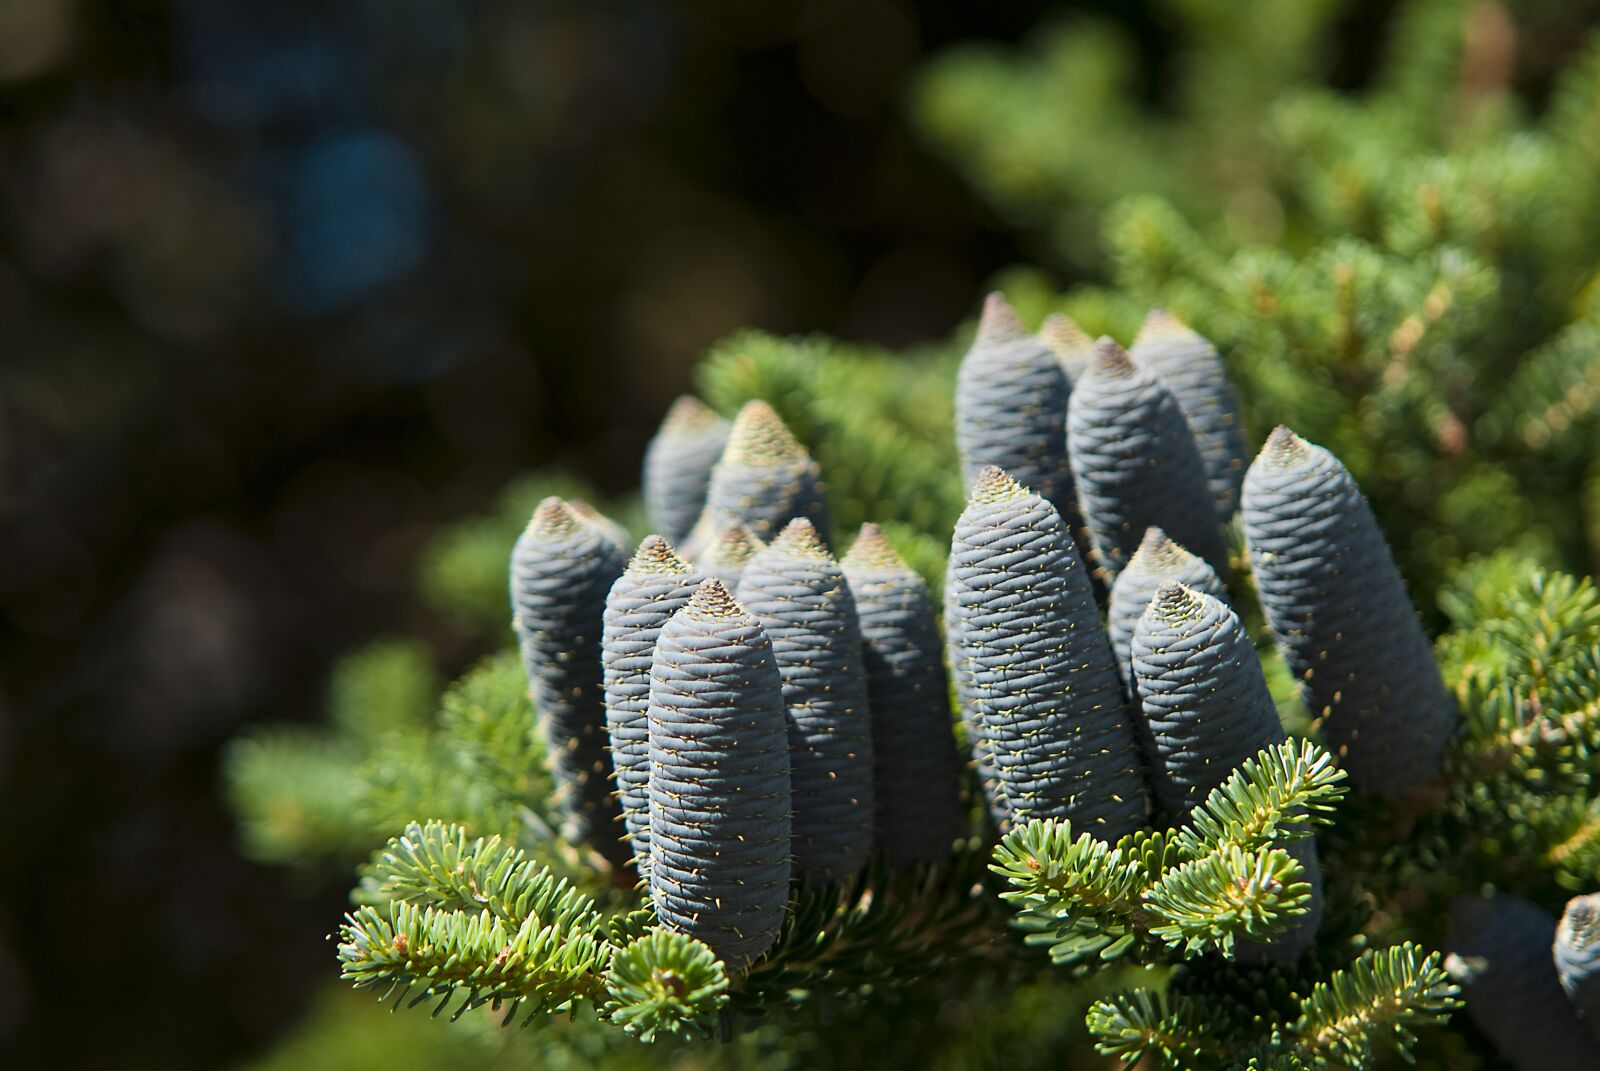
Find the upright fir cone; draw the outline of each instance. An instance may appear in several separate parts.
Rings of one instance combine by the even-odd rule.
[[[1104,337],[1096,343],[1094,358],[1073,392],[1068,417],[1068,445],[1084,518],[1108,583],[1114,580],[1151,526],[1160,526],[1171,538],[1206,560],[1221,577],[1228,569],[1227,542],[1207,487],[1205,469],[1188,424],[1173,395],[1154,375],[1135,366],[1117,343]]]
[[[647,877],[657,916],[664,926],[702,940],[735,971],[765,952],[778,937],[785,913],[791,869],[791,782],[782,685],[770,640],[758,622],[714,578],[703,581],[691,599],[661,630],[653,658],[648,712],[650,864]]]
[[[704,507],[712,468],[721,456],[729,438],[730,424],[692,395],[682,395],[675,400],[645,451],[642,478],[643,497],[651,521],[669,542],[679,544],[688,536]]]
[[[796,869],[808,880],[823,882],[849,877],[867,860],[873,841],[873,741],[861,635],[854,596],[844,574],[809,520],[797,517],[747,566],[738,590],[740,600],[769,634],[783,683],[783,699],[788,716],[794,811],[794,857]]]
[[[1416,789],[1440,769],[1446,745],[1456,726],[1457,713],[1384,538],[1363,495],[1346,469],[1328,451],[1278,427],[1248,471],[1242,493],[1244,529],[1260,599],[1269,624],[1313,714],[1321,718],[1323,739],[1338,753],[1354,787],[1396,797]]]
[[[1555,919],[1535,904],[1506,893],[1491,897],[1457,896],[1450,913],[1444,966],[1461,988],[1467,1010],[1478,1027],[1519,1071],[1544,1071],[1556,1068],[1600,1068],[1600,1045],[1591,1037],[1562,990],[1552,952],[1557,926]]]
[[[808,518],[826,540],[829,529],[826,498],[817,465],[768,403],[752,399],[737,414],[726,448],[711,473],[705,512],[685,553],[696,558],[716,532],[742,522],[759,538],[769,542],[791,519]]]
[[[1170,581],[1163,583],[1138,622],[1131,644],[1131,658],[1146,755],[1156,800],[1169,822],[1185,824],[1193,810],[1246,760],[1286,738],[1252,643],[1235,613],[1213,595]],[[1238,955],[1248,960],[1285,961],[1297,958],[1311,945],[1322,918],[1322,880],[1314,840],[1290,844],[1289,851],[1301,862],[1313,891],[1308,911],[1293,928],[1266,945],[1242,943]]]
[[[987,750],[996,784],[987,787],[1002,809],[1002,825],[1037,818],[1069,818],[1076,828],[1111,842],[1145,824],[1146,798],[1134,730],[1114,659],[1101,625],[1087,573],[1055,508],[992,465],[980,472],[954,534],[949,576],[952,658],[966,673],[976,747]]]
[[[1592,1036],[1600,1041],[1600,892],[1574,897],[1567,904],[1556,933],[1554,959],[1560,983],[1572,1005]]]
[[[892,866],[947,859],[961,826],[959,768],[949,716],[949,687],[944,668],[939,633],[926,583],[893,549],[875,524],[864,525],[841,565],[855,599],[859,618],[871,718],[876,843]]]
[[[955,393],[955,431],[968,491],[984,466],[996,465],[1052,503],[1070,527],[1074,540],[1080,539],[1083,525],[1067,455],[1066,416],[1071,388],[1065,367],[1047,342],[1028,332],[1001,294],[992,292],[986,300],[975,337],[959,368]]]
[[[619,553],[626,557],[630,537],[623,526],[598,510],[588,502],[576,499],[567,500],[568,507],[583,521],[591,526],[615,546]]]
[[[510,566],[510,598],[525,671],[548,745],[548,757],[556,785],[557,799],[576,836],[591,843],[614,866],[624,865],[631,856],[621,838],[618,807],[610,789],[601,659],[602,618],[608,590],[625,567],[623,550],[561,498],[549,496],[540,503],[513,550]]]
[[[1067,374],[1069,383],[1075,382],[1086,371],[1094,349],[1094,340],[1074,320],[1062,313],[1055,313],[1048,316],[1040,327],[1039,336],[1057,357]]]
[[[1214,570],[1203,560],[1172,541],[1158,526],[1147,529],[1139,546],[1117,578],[1111,592],[1107,624],[1110,639],[1130,695],[1134,695],[1130,658],[1130,645],[1136,626],[1160,587],[1166,582],[1176,582],[1226,602],[1225,588]]]
[[[1205,466],[1210,492],[1220,523],[1229,524],[1236,509],[1247,463],[1235,396],[1216,348],[1208,340],[1159,307],[1150,311],[1131,350],[1132,361],[1157,375],[1173,394],[1189,425]]]
[[[668,541],[658,535],[650,535],[640,545],[623,575],[614,582],[606,599],[603,621],[602,656],[606,721],[623,820],[636,862],[643,863],[649,855],[648,808],[649,757],[647,711],[649,702],[651,665],[657,639],[669,619],[688,602],[705,577],[681,561]]]
[[[717,577],[732,589],[736,588],[747,564],[765,545],[747,526],[741,523],[725,527],[715,534],[696,560],[697,567],[707,575]]]
[[[971,658],[974,648],[963,640],[955,604],[956,585],[953,575],[955,563],[953,557],[947,560],[943,597],[944,642],[956,702],[971,755],[971,764],[977,776],[988,811],[997,828],[1007,828],[1010,817],[988,741],[978,721],[978,704],[972,680],[973,671]]]

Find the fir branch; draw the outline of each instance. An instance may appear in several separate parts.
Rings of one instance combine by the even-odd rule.
[[[1285,931],[1291,921],[1305,913],[1312,893],[1303,865],[1282,848],[1250,853],[1232,844],[1178,867],[1143,894],[1144,904],[1156,921],[1149,933],[1188,954],[1216,948],[1231,957],[1238,937],[1260,942]]]
[[[1192,813],[1189,825],[1177,833],[1178,851],[1193,859],[1232,845],[1248,851],[1311,836],[1311,825],[1330,822],[1333,806],[1346,795],[1345,772],[1334,766],[1331,755],[1315,743],[1302,739],[1288,741],[1263,750],[1243,764]]]
[[[1223,1009],[1195,997],[1169,994],[1164,997],[1150,990],[1138,989],[1097,1000],[1086,1015],[1086,1023],[1098,1053],[1118,1059],[1128,1067],[1147,1059],[1163,1066],[1203,1071],[1218,1066],[1229,1050],[1220,1037],[1227,1021]]]
[[[1415,1030],[1426,1025],[1443,1023],[1460,1004],[1458,987],[1449,979],[1438,952],[1425,953],[1410,942],[1367,953],[1349,967],[1335,972],[1327,982],[1318,984],[1302,1004],[1302,1012],[1292,1031],[1314,1066],[1365,1067],[1380,1046],[1392,1047],[1404,1057],[1417,1039]]]
[[[647,1043],[662,1035],[696,1036],[709,1032],[712,1019],[728,1001],[728,977],[723,964],[707,945],[688,936],[656,928],[613,953],[604,981],[610,998],[605,1007],[612,1021]]]

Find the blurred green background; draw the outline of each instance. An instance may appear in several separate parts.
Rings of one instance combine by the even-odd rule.
[[[1094,238],[1104,204],[1133,189],[1159,193],[1200,217],[1239,181],[1257,135],[1218,83],[1216,113],[1188,114],[1184,80],[1225,77],[1190,64],[1181,4],[914,4],[897,0],[573,0],[0,0],[0,799],[13,842],[0,888],[0,1064],[22,1067],[216,1067],[259,1059],[307,1018],[348,1041],[327,1066],[388,1066],[432,1025],[387,1017],[361,997],[319,998],[335,971],[326,935],[345,904],[345,884],[245,862],[218,783],[220,749],[247,722],[319,721],[333,659],[377,635],[420,636],[448,674],[484,653],[484,634],[425,603],[416,587],[417,555],[449,521],[492,513],[507,481],[530,470],[563,467],[611,495],[633,486],[644,441],[707,347],[743,325],[899,347],[946,338],[1003,268],[1042,263],[1054,288],[1106,272]],[[1300,14],[1324,36],[1314,61],[1335,89],[1362,88],[1380,58],[1390,5],[1355,1],[1320,21],[1321,0],[1284,0],[1259,32],[1292,34]],[[1051,20],[1116,19],[1076,41],[1084,86],[1112,87],[1061,111],[1010,109],[1039,88],[1025,57],[1048,53]],[[1595,14],[1589,4],[1538,3],[1512,77],[1535,105]],[[945,99],[910,89],[933,55],[980,88]],[[1272,213],[1250,199],[1226,201],[1220,225],[1271,241]],[[1027,42],[1013,83],[980,44]],[[1220,169],[1134,166],[1147,161],[1220,161]],[[302,1067],[308,1057],[290,1046],[267,1066]],[[999,111],[1014,123],[961,125]],[[483,1056],[463,1038],[462,1067]]]

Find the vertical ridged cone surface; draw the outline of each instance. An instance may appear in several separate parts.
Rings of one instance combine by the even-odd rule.
[[[993,765],[993,784],[987,787],[1002,812],[1002,825],[1035,818],[1068,817],[1077,829],[1111,842],[1145,824],[1146,798],[1135,733],[1114,658],[1100,622],[1088,575],[1056,510],[1041,497],[1022,488],[997,468],[988,468],[975,479],[968,505],[955,528],[949,574],[952,654],[969,693],[965,715],[975,732],[975,749]]]
[[[1168,823],[1185,824],[1193,810],[1239,766],[1265,748],[1284,742],[1285,735],[1253,645],[1235,613],[1215,596],[1170,581],[1162,585],[1139,620],[1131,642],[1131,658],[1143,741],[1155,799]],[[1309,911],[1296,926],[1267,945],[1245,944],[1239,953],[1247,959],[1286,960],[1296,958],[1310,946],[1321,920],[1322,884],[1314,841],[1294,844],[1290,850],[1304,866],[1314,893]]]
[[[1460,986],[1469,1015],[1505,1058],[1521,1071],[1552,1071],[1557,1068],[1600,1068],[1600,1045],[1591,1038],[1561,988],[1552,953],[1557,921],[1539,906],[1511,894],[1490,897],[1460,896],[1450,910],[1445,966]]]
[[[730,424],[696,398],[684,394],[673,403],[657,432],[646,447],[643,464],[642,490],[647,511],[653,525],[670,543],[679,544],[689,535],[704,508],[712,468],[722,455],[730,434]]]
[[[1209,491],[1204,465],[1189,426],[1171,392],[1154,375],[1135,366],[1115,341],[1100,339],[1092,363],[1073,389],[1067,424],[1071,464],[1086,525],[1092,537],[1098,561],[1108,583],[1114,580],[1151,526],[1160,526],[1173,540],[1207,561],[1221,577],[1228,569],[1226,538]]]
[[[709,543],[696,560],[696,566],[707,575],[721,579],[731,590],[736,588],[748,563],[765,545],[745,524],[735,524],[722,529]]]
[[[1129,354],[1136,364],[1154,373],[1171,391],[1190,426],[1206,470],[1210,492],[1220,521],[1227,525],[1238,507],[1239,495],[1248,461],[1239,422],[1237,401],[1218,352],[1208,340],[1163,310],[1151,310]]]
[[[1130,645],[1137,623],[1163,583],[1176,582],[1226,602],[1225,588],[1214,570],[1202,559],[1173,542],[1161,529],[1153,527],[1147,530],[1138,548],[1118,575],[1111,591],[1107,620],[1108,633],[1130,695],[1134,694],[1130,660]]]
[[[841,564],[855,600],[859,621],[871,719],[876,843],[892,866],[947,859],[961,826],[959,767],[949,715],[949,689],[938,628],[926,583],[898,556],[875,525],[865,525]]]
[[[873,839],[873,742],[861,637],[855,602],[843,572],[809,522],[802,519],[791,522],[746,568],[738,589],[738,598],[769,634],[781,676],[789,727],[794,816],[794,857],[796,870],[809,880],[824,882],[848,877],[866,861]]]
[[[510,566],[510,598],[525,671],[546,739],[559,804],[577,836],[593,845],[612,865],[624,865],[630,858],[611,785],[601,660],[602,621],[608,591],[625,567],[625,551],[558,497],[543,500],[513,549]]]
[[[688,602],[705,577],[682,563],[667,540],[654,534],[643,541],[622,576],[612,585],[605,604],[602,639],[603,681],[607,727],[622,816],[634,856],[641,864],[648,859],[648,712],[652,660],[657,639],[669,619]]]
[[[1600,1042],[1600,892],[1573,898],[1566,906],[1556,934],[1554,957],[1559,980],[1571,1003],[1593,1038]]]
[[[1006,828],[1009,816],[989,749],[977,721],[976,693],[973,688],[971,658],[974,649],[963,640],[954,599],[956,590],[953,574],[954,558],[947,560],[942,606],[945,648],[956,704],[964,730],[971,763],[982,791],[988,812],[998,828]]]
[[[660,923],[704,942],[735,971],[772,946],[783,924],[791,870],[791,794],[788,746],[781,682],[771,643],[759,623],[738,605],[718,580],[709,579],[661,631],[653,658],[648,713],[650,862],[647,879]]]
[[[1015,312],[997,292],[987,298],[976,335],[959,368],[955,393],[955,431],[968,490],[984,466],[995,465],[1052,503],[1075,533],[1083,527],[1068,460],[1065,426],[1071,388],[1065,368],[1049,345],[1024,329]]]
[[[705,511],[706,539],[727,527],[743,522],[761,540],[770,542],[789,521],[802,517],[810,520],[825,540],[830,537],[826,498],[817,464],[767,403],[754,399],[743,407],[734,422],[727,445],[711,473]],[[695,558],[704,545],[693,539],[686,553]]]
[[[1438,772],[1457,714],[1395,563],[1369,506],[1347,470],[1329,452],[1279,428],[1247,472],[1242,497],[1243,522],[1255,581],[1267,620],[1314,716],[1322,718],[1322,735],[1357,788],[1386,795],[1402,795],[1419,787]]]
[[[1069,385],[1083,374],[1093,353],[1094,339],[1085,332],[1068,315],[1056,313],[1048,316],[1042,324],[1038,333],[1040,338],[1058,359],[1068,376]]]

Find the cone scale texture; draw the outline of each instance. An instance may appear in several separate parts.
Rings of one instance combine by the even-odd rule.
[[[723,581],[731,590],[735,590],[749,560],[764,547],[764,543],[744,524],[734,524],[723,529],[715,535],[696,560],[697,567],[708,576],[713,576]]]
[[[1569,999],[1592,1036],[1600,1042],[1600,893],[1574,897],[1566,906],[1556,934],[1554,956],[1559,980]]]
[[[1239,496],[1248,461],[1240,429],[1237,401],[1215,346],[1166,311],[1157,308],[1149,313],[1129,354],[1135,364],[1155,374],[1173,394],[1190,427],[1205,468],[1209,489],[1220,522],[1228,524],[1238,507]]]
[[[893,867],[946,859],[961,828],[959,766],[949,716],[949,688],[938,629],[926,583],[899,557],[875,525],[864,525],[841,565],[855,599],[859,620],[872,726],[875,842]]]
[[[695,558],[716,532],[740,523],[747,525],[755,537],[770,542],[791,519],[805,517],[827,540],[829,531],[826,499],[817,465],[766,401],[753,400],[745,404],[735,420],[725,450],[712,470],[701,527],[685,552]]]
[[[710,578],[662,629],[653,658],[648,713],[650,862],[647,879],[660,923],[704,942],[735,971],[772,946],[783,924],[790,875],[791,799],[787,737],[781,683],[771,643],[758,622],[733,600],[721,582]]]
[[[1538,906],[1514,895],[1500,894],[1492,897],[1460,896],[1451,907],[1446,946],[1448,954],[1444,965],[1460,986],[1468,1014],[1504,1057],[1521,1071],[1600,1067],[1600,1046],[1589,1035],[1561,988],[1552,954],[1557,925],[1555,919]]]
[[[729,437],[730,425],[696,398],[684,394],[673,403],[656,434],[647,445],[643,461],[642,490],[646,508],[652,523],[664,538],[673,544],[681,543],[689,534],[704,508],[711,471],[723,452]]]
[[[1252,643],[1235,613],[1212,595],[1169,581],[1162,585],[1140,619],[1131,641],[1131,659],[1144,745],[1155,800],[1169,823],[1184,824],[1193,810],[1239,766],[1265,748],[1284,742],[1285,735]],[[1322,881],[1314,841],[1291,844],[1289,851],[1302,863],[1314,893],[1307,913],[1289,930],[1268,945],[1246,944],[1239,949],[1242,958],[1281,961],[1296,958],[1309,947],[1322,918]]]
[[[1160,528],[1152,527],[1147,530],[1138,548],[1118,576],[1112,588],[1108,611],[1107,627],[1110,639],[1130,695],[1134,694],[1130,660],[1130,647],[1135,628],[1155,594],[1164,583],[1176,582],[1226,602],[1226,594],[1220,578],[1206,562],[1174,543]]]
[[[648,786],[649,772],[647,715],[652,657],[659,635],[669,619],[687,603],[705,577],[682,563],[667,540],[654,534],[643,541],[622,576],[612,586],[605,602],[602,637],[603,682],[607,728],[622,817],[635,859],[642,862],[648,858]]]
[[[1083,527],[1066,449],[1065,426],[1070,387],[1064,364],[1048,344],[1027,331],[1000,293],[987,298],[976,335],[959,368],[955,396],[955,431],[968,490],[984,466],[995,465],[1052,503],[1074,532]]]
[[[994,766],[989,790],[1002,811],[1002,825],[1035,818],[1060,817],[1110,842],[1144,824],[1146,799],[1134,730],[1113,656],[1101,625],[1088,577],[1058,513],[1047,501],[1023,488],[993,466],[980,473],[954,534],[949,575],[952,651],[970,690],[967,715],[975,731],[975,746]]]
[[[861,637],[855,601],[845,575],[807,519],[796,519],[747,565],[737,597],[769,634],[782,680],[783,699],[788,718],[794,813],[794,856],[796,870],[809,881],[825,882],[850,876],[866,861],[873,843],[873,741]]]
[[[602,619],[608,590],[626,566],[622,548],[558,497],[542,500],[515,546],[511,557],[510,590],[514,629],[546,742],[559,805],[576,836],[592,844],[615,867],[630,859],[611,786],[601,661]]]
[[[1219,575],[1227,575],[1227,542],[1207,486],[1205,468],[1191,432],[1174,396],[1154,375],[1135,366],[1115,342],[1103,338],[1097,343],[1094,358],[1074,389],[1067,422],[1071,462],[1086,525],[1092,537],[1099,565],[1109,583],[1122,570],[1150,527],[1159,525],[1172,539],[1208,562]]]
[[[1346,469],[1328,452],[1279,427],[1250,468],[1243,489],[1242,512],[1253,572],[1265,615],[1313,715],[1322,719],[1322,734],[1358,789],[1396,797],[1414,790],[1440,769],[1446,744],[1455,727],[1456,712],[1399,573],[1368,504]]]

